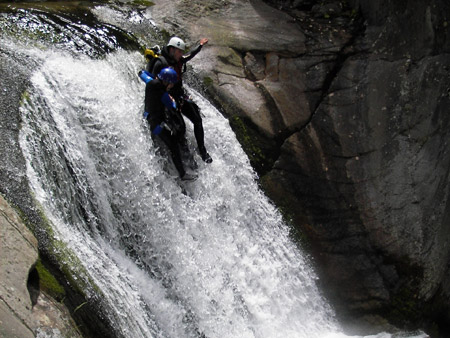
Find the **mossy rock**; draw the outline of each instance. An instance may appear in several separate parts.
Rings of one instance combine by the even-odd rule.
[[[155,4],[154,2],[145,0],[134,0],[132,3],[133,5],[138,6],[142,6],[147,7],[154,6]]]
[[[103,309],[101,304],[104,297],[103,291],[95,283],[82,263],[74,252],[62,241],[57,239],[51,222],[46,216],[41,206],[31,192],[38,213],[40,217],[40,223],[33,226],[35,235],[38,239],[39,243],[39,248],[40,260],[36,266],[40,282],[40,288],[55,299],[64,303],[71,313],[73,318],[85,336],[90,337],[94,337],[99,332],[101,336],[110,337],[114,331],[107,320],[99,321],[100,318],[104,318]]]
[[[263,136],[263,134],[259,132],[257,128],[248,118],[234,115],[229,119],[231,127],[235,133],[237,138],[250,160],[252,167],[255,169],[259,176],[262,176],[272,168],[273,164],[278,156],[278,147],[274,141],[268,138]]]
[[[41,259],[39,259],[36,265],[36,269],[38,273],[39,277],[39,285],[41,290],[45,292],[56,300],[58,301],[62,301],[66,294],[65,290],[57,280],[43,264]]]
[[[206,75],[203,79],[203,84],[205,87],[209,87],[213,85],[214,82],[212,78],[207,76]]]
[[[291,239],[303,249],[310,253],[311,250],[311,242],[304,228],[308,223],[305,214],[301,208],[299,208],[299,203],[297,199],[280,185],[279,178],[271,173],[268,173],[261,178],[260,183],[262,189],[269,198],[274,202],[281,213],[285,222],[289,227],[289,232]]]

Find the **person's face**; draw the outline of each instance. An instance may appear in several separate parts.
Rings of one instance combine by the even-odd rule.
[[[170,82],[163,81],[163,83],[166,89],[166,91],[168,91],[174,87],[174,84],[172,83],[168,83]]]
[[[180,61],[183,55],[183,51],[180,49],[174,47],[173,49],[172,47],[172,56],[174,60],[178,62],[179,61]]]

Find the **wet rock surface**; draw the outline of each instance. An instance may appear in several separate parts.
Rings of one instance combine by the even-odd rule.
[[[448,269],[450,230],[449,176],[450,172],[449,134],[450,114],[449,4],[444,1],[419,2],[357,1],[344,2],[334,1],[222,1],[211,9],[206,1],[157,1],[152,11],[155,21],[169,32],[180,35],[191,45],[204,36],[211,41],[191,63],[208,88],[207,92],[230,118],[231,123],[237,118],[266,141],[263,150],[277,156],[262,165],[252,160],[261,177],[261,181],[269,196],[282,207],[304,235],[316,260],[324,289],[344,320],[363,316],[369,326],[383,327],[386,323],[382,317],[401,327],[440,327],[442,332],[448,329],[449,290]],[[251,161],[253,149],[246,147]],[[361,331],[349,325],[348,330]]]
[[[36,239],[29,229],[25,226],[11,206],[0,196],[0,238],[1,244],[0,271],[1,278],[0,289],[0,337],[33,337],[45,334],[46,337],[56,337],[60,336],[81,337],[66,308],[43,293],[39,292],[39,281],[37,281],[37,288],[30,293],[29,276],[38,258],[38,244]]]

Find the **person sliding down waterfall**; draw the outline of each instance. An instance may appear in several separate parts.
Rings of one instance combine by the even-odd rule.
[[[158,74],[156,78],[146,84],[145,93],[145,106],[146,118],[153,134],[158,136],[167,146],[170,150],[173,162],[182,180],[189,181],[197,179],[197,175],[186,173],[181,159],[180,144],[184,143],[185,125],[182,117],[175,109],[175,104],[172,109],[167,107],[170,106],[164,103],[169,97],[166,92],[174,86],[177,81],[177,75],[176,71],[170,68],[163,68]]]
[[[184,55],[184,52],[186,48],[185,42],[181,39],[177,37],[172,37],[166,46],[161,50],[161,56],[151,59],[147,65],[147,71],[154,75],[159,74],[162,68],[171,67],[176,71],[178,77],[178,81],[170,91],[171,96],[174,97],[181,112],[184,115],[193,123],[195,136],[199,152],[203,161],[207,163],[211,163],[212,159],[205,147],[204,142],[204,131],[199,107],[186,95],[182,83],[182,74],[186,69],[186,63],[196,55],[209,40],[205,38],[201,39],[198,47],[194,49],[191,53]]]

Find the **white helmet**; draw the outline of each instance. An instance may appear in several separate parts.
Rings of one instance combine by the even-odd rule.
[[[181,39],[177,37],[172,37],[169,41],[167,45],[168,46],[174,47],[179,49],[183,51],[185,50],[185,42]]]

